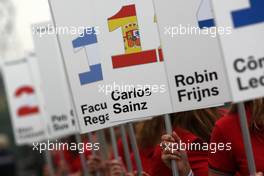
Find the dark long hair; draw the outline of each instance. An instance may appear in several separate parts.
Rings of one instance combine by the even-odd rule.
[[[160,142],[160,138],[164,129],[164,121],[162,116],[158,116],[150,120],[143,122],[142,126],[141,126],[138,134],[137,135],[137,140],[140,147],[149,147],[154,146],[158,143]]]
[[[191,111],[176,113],[172,114],[172,118],[173,126],[175,127],[179,127],[187,130],[196,135],[205,141],[208,142],[210,141],[211,133],[214,127],[216,121],[220,118],[222,114],[220,112],[218,108],[206,108],[208,109],[203,109]]]

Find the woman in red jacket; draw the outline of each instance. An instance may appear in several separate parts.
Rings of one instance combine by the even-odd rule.
[[[203,149],[202,146],[208,146],[212,130],[216,121],[221,115],[217,108],[211,108],[209,109],[204,109],[186,112],[176,113],[172,115],[172,119],[173,123],[174,131],[172,135],[167,134],[162,136],[161,141],[162,139],[162,147],[158,146],[156,148],[150,174],[152,176],[158,176],[162,175],[167,176],[172,176],[171,164],[171,160],[175,160],[178,167],[179,172],[180,176],[186,176],[194,174],[196,176],[204,176],[208,175],[208,148]],[[182,150],[173,150],[172,154],[172,147],[177,145],[183,145]],[[191,148],[186,146],[190,146],[195,143],[196,148]]]
[[[230,150],[219,150],[214,153],[210,153],[209,158],[210,176],[231,175],[235,175],[248,176],[249,174],[248,166],[241,131],[238,113],[235,105],[229,114],[217,121],[216,125],[213,131],[211,139],[211,143],[217,143],[215,144],[224,143],[224,144],[228,143],[232,144]],[[257,172],[264,172],[264,99],[259,99],[245,103],[247,114],[252,146],[255,159],[256,166]]]
[[[152,167],[152,163],[155,156],[155,150],[156,146],[160,143],[160,137],[162,134],[164,130],[164,118],[163,116],[159,116],[147,121],[146,121],[136,128],[136,135],[139,151],[143,169],[146,173],[150,173],[150,171]],[[136,171],[136,163],[134,153],[132,153],[131,156],[132,163]]]

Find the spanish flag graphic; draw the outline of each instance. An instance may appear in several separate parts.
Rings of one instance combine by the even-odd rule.
[[[123,6],[119,12],[113,16],[109,18],[108,19],[108,27],[110,32],[111,32],[119,28],[121,28],[122,32],[122,35],[124,43],[125,54],[116,56],[112,56],[113,69],[114,68],[118,68],[138,65],[152,63],[157,62],[157,56],[156,51],[155,49],[144,51],[142,51],[138,21],[137,17],[136,8],[134,4],[132,5]]]
[[[121,27],[125,46],[125,50],[126,54],[141,52],[141,48],[139,31],[138,22],[136,14],[136,10],[135,5],[127,5],[129,6],[124,6],[117,14],[108,19],[109,31],[111,32]]]

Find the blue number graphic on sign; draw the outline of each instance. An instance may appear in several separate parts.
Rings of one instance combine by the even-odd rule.
[[[89,64],[88,54],[86,48],[87,47],[97,43],[98,42],[97,39],[96,32],[94,28],[92,28],[92,33],[90,30],[89,32],[91,33],[85,32],[84,31],[83,35],[72,41],[72,45],[74,49],[78,49],[74,52],[78,52],[82,49],[86,50],[85,51],[88,62]],[[79,77],[81,85],[84,85],[92,83],[103,80],[102,68],[100,62],[98,58],[97,61],[96,59],[97,64],[90,65],[90,71],[89,71],[82,73],[79,74]]]
[[[202,0],[202,1],[198,10],[197,16],[198,18],[198,22],[199,28],[207,28],[214,27],[215,25],[215,21],[213,15],[213,14],[211,7],[211,3],[210,5],[211,1],[209,0]]]
[[[251,7],[239,10],[233,11],[232,13],[232,17],[235,29],[236,28],[243,27],[259,23],[264,22],[264,1],[262,0],[250,0]]]

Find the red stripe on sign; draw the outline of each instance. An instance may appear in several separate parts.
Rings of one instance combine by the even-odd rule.
[[[23,94],[33,94],[34,93],[34,89],[32,87],[28,86],[22,86],[24,87],[20,87],[20,88],[16,90],[15,95],[17,97],[21,96]]]
[[[163,52],[163,51],[160,47],[158,50],[160,62],[163,62],[164,61]]]
[[[19,117],[24,117],[30,115],[39,113],[39,108],[37,107],[22,107],[18,109],[17,114]]]
[[[147,50],[149,51],[138,52],[140,53],[127,54],[115,56],[112,56],[112,61],[113,67],[114,69],[119,68],[132,66],[145,64],[157,62],[157,59],[156,50]]]
[[[136,9],[135,5],[126,5],[128,6],[123,6],[117,14],[107,19],[110,20],[121,18],[124,18],[134,16],[136,16]]]

